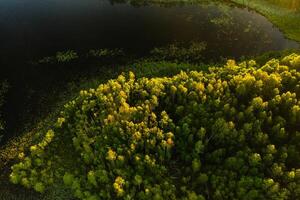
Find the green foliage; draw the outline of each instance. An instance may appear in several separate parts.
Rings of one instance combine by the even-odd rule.
[[[222,68],[213,67],[207,72],[183,72],[172,77],[156,78],[136,78],[133,73],[124,74],[94,89],[82,90],[77,98],[65,105],[58,120],[39,143],[30,147],[30,155],[20,157],[20,162],[12,167],[11,181],[42,192],[48,187],[62,182],[73,191],[75,197],[82,199],[288,199],[300,199],[300,100],[300,70],[298,64],[298,55],[294,54],[279,60],[273,59],[260,68],[252,61],[237,64],[231,60]]]

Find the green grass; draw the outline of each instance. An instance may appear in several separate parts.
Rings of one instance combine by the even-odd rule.
[[[261,0],[231,0],[232,2],[245,6],[254,10],[265,16],[267,18],[284,33],[287,38],[300,42],[300,10],[298,9],[288,9],[287,7],[283,7],[282,4],[277,3],[273,1]]]

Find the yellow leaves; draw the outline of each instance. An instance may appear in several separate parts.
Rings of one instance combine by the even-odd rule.
[[[136,147],[136,145],[135,144],[131,144],[130,147],[131,151],[134,151]]]
[[[80,92],[80,96],[87,96],[88,95],[88,91],[84,90],[81,90]]]
[[[227,59],[226,67],[231,68],[232,68],[236,67],[236,63],[235,60],[229,59],[228,61]]]
[[[120,97],[126,99],[127,98],[127,94],[123,91],[120,91],[119,94]]]
[[[107,117],[106,122],[107,123],[111,123],[115,121],[115,119],[114,115],[109,114]]]
[[[164,148],[170,149],[171,148],[174,146],[174,142],[172,138],[169,138],[161,140],[161,146]]]
[[[173,85],[170,87],[170,91],[172,95],[176,94],[177,90],[176,86]]]
[[[250,155],[249,160],[250,165],[255,166],[259,165],[261,161],[261,157],[260,154],[256,153],[254,153]]]
[[[256,66],[257,64],[255,60],[250,60],[246,63],[248,64],[248,68],[250,68]]]
[[[180,84],[178,87],[178,91],[179,91],[184,94],[186,94],[188,90],[184,85]]]
[[[25,156],[24,152],[22,152],[18,154],[18,158],[21,160],[23,160]]]
[[[194,85],[193,86],[195,91],[198,93],[202,94],[205,90],[205,85],[201,82],[195,82],[193,83]]]
[[[65,122],[65,118],[61,117],[60,116],[57,120],[57,125],[58,127],[62,127],[63,123]]]
[[[119,111],[121,113],[129,113],[130,111],[130,105],[127,103],[125,102],[120,106]]]
[[[166,144],[167,142],[167,147],[169,147],[169,148],[173,146],[174,144],[173,140],[170,138],[168,138]]]
[[[291,121],[294,123],[300,123],[300,105],[294,105],[291,109]]]
[[[140,156],[136,155],[134,159],[135,159],[136,162],[139,162],[141,160]]]
[[[272,154],[276,153],[277,149],[276,151],[275,145],[271,144],[267,146],[267,153]]]
[[[256,97],[252,99],[251,105],[252,105],[254,109],[263,109],[267,106],[267,102],[264,102],[262,98],[260,97]]]
[[[229,122],[228,123],[228,128],[232,130],[233,129],[235,128],[235,123],[231,121]]]
[[[40,145],[44,147],[47,145],[47,144],[51,142],[55,135],[53,130],[49,129],[51,130],[47,130],[49,131],[47,132],[45,137],[44,140],[46,142],[48,143],[44,145]]]
[[[35,153],[33,152],[37,151],[38,148],[37,145],[34,145],[30,147],[30,148],[31,153]]]
[[[125,159],[125,157],[121,155],[118,155],[117,158],[117,160],[122,161],[126,160]]]
[[[115,183],[114,181],[113,186],[118,197],[119,197],[123,196],[124,192],[123,185],[124,187],[125,181],[121,176],[119,176],[115,179]]]
[[[293,180],[295,177],[295,172],[293,171],[291,171],[287,173],[287,176],[289,180]]]
[[[293,69],[300,70],[300,55],[294,54],[290,54],[292,55],[286,56],[286,57],[282,59],[282,63],[289,66]]]
[[[137,141],[141,139],[142,137],[141,133],[140,132],[136,132],[133,134],[133,138]]]
[[[126,79],[124,75],[120,75],[117,77],[117,81],[121,83],[121,84],[124,83],[125,83]]]
[[[245,85],[250,86],[256,81],[255,77],[254,76],[250,74],[246,74],[242,79],[242,81]]]
[[[158,106],[159,103],[158,100],[157,96],[153,95],[151,96],[151,100],[150,100],[152,105],[154,106]]]
[[[130,80],[134,80],[135,79],[135,75],[131,70],[129,73],[129,78]]]
[[[169,132],[166,134],[167,138],[173,138],[174,136],[175,135],[171,132]]]
[[[107,153],[106,159],[112,161],[116,160],[117,156],[117,153],[111,149],[109,149]]]
[[[213,85],[209,83],[206,88],[207,88],[208,93],[212,93],[214,89]]]
[[[158,130],[156,133],[156,138],[160,140],[164,138],[164,134],[162,130]]]
[[[154,166],[155,164],[155,159],[150,157],[149,155],[145,155],[144,159],[146,163],[150,165],[150,166]]]

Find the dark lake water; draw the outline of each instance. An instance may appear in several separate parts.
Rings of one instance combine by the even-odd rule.
[[[14,134],[16,124],[20,124],[26,115],[38,115],[40,111],[33,106],[36,99],[40,98],[40,92],[47,93],[50,85],[54,84],[70,75],[56,69],[35,68],[27,64],[27,61],[38,59],[45,56],[53,55],[58,51],[73,50],[84,53],[90,49],[109,48],[121,48],[131,54],[143,56],[153,48],[167,45],[175,42],[184,43],[192,41],[199,41],[207,43],[206,58],[215,59],[222,57],[238,57],[244,55],[253,55],[272,50],[280,50],[299,47],[298,43],[286,39],[283,34],[264,17],[252,11],[226,4],[202,3],[195,5],[172,5],[168,4],[154,5],[130,5],[120,1],[96,0],[0,0],[0,79],[7,79],[11,86],[4,112],[4,116],[10,135]]]
[[[279,50],[298,46],[297,44],[284,38],[283,34],[265,18],[255,12],[244,9],[232,7],[222,4],[205,3],[198,5],[177,5],[167,6],[159,5],[137,6],[105,0],[0,0],[0,42],[1,60],[6,61],[17,59],[30,59],[53,54],[58,51],[72,49],[78,51],[83,51],[95,48],[123,48],[135,53],[143,53],[156,46],[161,46],[175,42],[184,42],[194,40],[205,41],[212,56],[232,56],[249,55],[271,50]]]

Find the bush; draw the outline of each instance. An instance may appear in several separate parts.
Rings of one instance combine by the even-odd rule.
[[[231,59],[223,68],[211,68],[209,72],[183,72],[173,77],[136,79],[133,73],[121,75],[116,80],[111,80],[95,89],[81,91],[77,98],[66,105],[56,123],[46,134],[43,140],[30,148],[30,153],[27,157],[23,152],[19,156],[21,162],[12,167],[11,181],[42,192],[51,186],[62,182],[74,192],[74,196],[81,199],[215,199],[300,199],[300,193],[300,69],[299,60],[300,56],[293,54],[280,61],[273,59],[260,68],[254,61],[244,62],[238,65]]]

